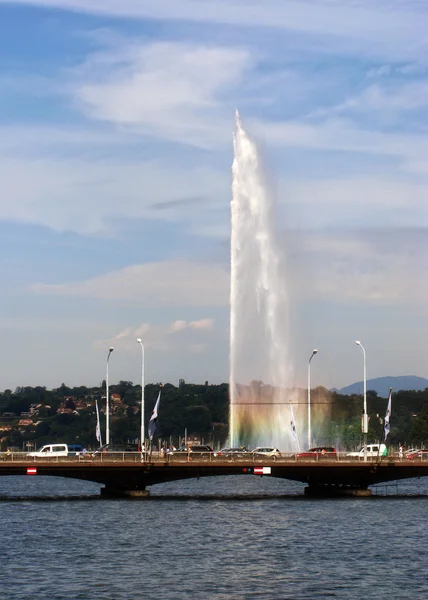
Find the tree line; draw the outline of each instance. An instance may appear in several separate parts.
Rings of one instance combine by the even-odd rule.
[[[78,386],[72,388],[63,384],[58,388],[49,390],[45,387],[20,387],[0,393],[0,450],[10,447],[21,449],[25,443],[41,444],[58,442],[79,443],[93,448],[98,445],[95,435],[96,416],[95,401],[104,411],[105,405],[105,381],[99,387]],[[162,386],[161,406],[156,437],[176,443],[185,436],[198,438],[216,447],[225,445],[228,435],[229,399],[229,387],[227,383],[216,385],[205,384],[201,385],[182,382],[177,386],[168,383]],[[320,387],[313,390],[311,403],[315,423],[318,412],[323,427],[315,431],[317,444],[338,446],[342,449],[353,449],[361,444],[361,427],[362,395],[346,396]],[[428,445],[428,388],[423,391],[398,391],[392,395],[392,407],[391,428],[388,438],[388,445],[405,444],[415,446]],[[110,386],[111,401],[110,434],[114,442],[127,442],[139,439],[141,418],[141,386],[128,381],[121,381]],[[379,397],[374,391],[367,391],[367,402],[369,417],[369,441],[378,441],[382,439],[387,400]],[[160,384],[150,384],[145,387],[145,418],[146,428],[160,388]],[[299,403],[305,404],[306,390],[300,390]],[[103,429],[105,419],[102,413],[101,425]],[[24,416],[29,424],[22,425]]]

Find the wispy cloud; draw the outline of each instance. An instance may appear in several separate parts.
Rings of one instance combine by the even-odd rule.
[[[313,124],[302,121],[259,121],[255,120],[251,123],[258,135],[270,143],[280,147],[292,147],[316,150],[326,150],[395,157],[402,162],[403,168],[414,160],[428,160],[428,148],[425,134],[420,133],[388,132],[377,131],[372,128],[359,127],[355,122],[347,119],[329,119],[319,124]]]
[[[178,320],[171,323],[170,328],[170,333],[178,333],[188,329],[202,330],[206,330],[213,329],[214,325],[214,320],[209,318],[188,322],[184,320]]]
[[[185,330],[187,327],[187,322],[184,320],[178,320],[171,323],[170,328],[170,332],[172,333],[176,333]]]
[[[230,176],[224,152],[230,152],[233,102],[246,99],[242,89],[251,88],[254,94],[246,121],[251,129],[274,150],[302,150],[300,178],[309,182],[299,186],[287,181],[287,189],[297,193],[294,204],[312,202],[313,220],[325,223],[330,217],[321,205],[325,202],[347,207],[351,216],[356,210],[362,222],[370,220],[369,207],[357,198],[354,189],[368,191],[371,184],[382,194],[371,194],[374,218],[387,193],[392,192],[391,208],[410,202],[406,214],[390,210],[387,218],[395,223],[402,218],[409,226],[426,214],[420,200],[427,188],[397,181],[398,174],[424,176],[428,168],[428,150],[424,128],[408,121],[385,128],[379,125],[386,114],[404,113],[424,107],[427,87],[423,81],[383,82],[394,68],[379,66],[382,82],[371,83],[365,90],[342,92],[347,82],[341,81],[340,92],[320,108],[317,99],[322,77],[314,90],[309,84],[311,71],[283,60],[270,70],[269,46],[260,51],[241,43],[237,45],[190,41],[162,41],[114,34],[106,31],[83,61],[59,74],[56,86],[87,119],[85,126],[20,126],[0,128],[0,177],[8,194],[0,199],[0,219],[19,221],[87,234],[110,233],[121,221],[145,218],[186,221],[188,229],[204,235],[225,237],[228,233],[227,206],[230,195]],[[310,174],[314,163],[328,152],[339,154],[352,171],[356,155],[365,158],[373,171],[378,163],[382,176],[371,181],[364,175],[340,186],[331,183],[332,173],[323,173],[320,182]],[[153,9],[147,3],[87,3],[57,1],[42,5],[121,14],[130,11],[158,11],[160,15],[178,12],[172,3],[161,3]],[[295,95],[313,109],[297,116],[285,117]],[[404,3],[392,10],[388,3],[380,3],[375,10],[395,16],[414,13]],[[355,3],[341,5],[319,2],[315,11],[355,11]],[[163,159],[147,159],[147,146],[154,143]],[[223,207],[224,213],[216,219],[206,213],[214,207]],[[266,11],[278,9],[281,22],[283,7],[268,1]],[[176,143],[193,153],[183,159]],[[291,22],[300,9],[290,2]],[[376,122],[364,123],[369,113],[374,113]],[[198,15],[199,4],[185,3],[184,10],[192,5]],[[249,11],[259,12],[261,8],[254,3]],[[326,188],[336,200],[331,203]],[[286,73],[285,82],[275,86]],[[220,1],[219,12],[226,7]],[[335,191],[340,187],[341,200]],[[259,106],[270,106],[263,112]]]
[[[298,181],[289,179],[281,182],[281,190],[283,195],[292,199],[293,210],[289,209],[288,220],[290,226],[317,229],[357,230],[363,228],[379,228],[428,227],[428,207],[426,201],[428,190],[428,184],[424,182],[409,181],[382,177],[368,178],[362,177],[348,177],[332,179],[328,178],[312,181]]]
[[[207,346],[207,341],[211,342],[213,338],[214,323],[214,319],[208,318],[195,321],[188,322],[184,320],[177,320],[171,323],[152,324],[144,323],[135,328],[130,326],[109,338],[95,341],[94,346],[95,349],[103,350],[110,345],[123,351],[130,352],[134,352],[136,339],[142,337],[145,349],[155,350],[173,353],[179,348],[183,351],[193,353],[200,353],[204,351]],[[178,336],[170,334],[179,334]]]
[[[275,29],[323,37],[330,36],[334,45],[350,50],[398,56],[420,56],[424,53],[425,26],[423,16],[427,10],[425,3],[400,0],[392,3],[388,0],[382,0],[370,4],[345,0],[341,2],[326,0],[311,2],[307,0],[267,0],[262,3],[251,0],[236,0],[232,3],[228,0],[158,0],[154,3],[150,0],[102,0],[15,0],[14,4],[25,4],[121,18],[162,19],[233,25],[239,27],[254,27]]]
[[[375,229],[342,233],[338,231],[320,232],[302,232],[298,235],[292,233],[294,250],[291,262],[293,282],[300,298],[308,300],[326,300],[341,304],[356,303],[360,306],[371,304],[381,306],[404,305],[416,307],[424,307],[428,300],[428,246],[426,229],[412,228],[414,229],[396,228],[388,230]]]
[[[250,54],[243,49],[168,42],[132,43],[94,54],[80,67],[77,74],[74,93],[77,101],[89,117],[132,128],[142,133],[159,136],[164,139],[177,140],[208,148],[224,140],[225,129],[212,120],[216,116],[216,121],[224,121],[224,94],[230,86],[236,87],[251,63]]]
[[[4,153],[0,165],[0,180],[7,193],[0,197],[0,219],[44,225],[57,230],[69,230],[84,234],[111,233],[117,226],[117,219],[138,219],[145,218],[173,220],[177,218],[186,218],[189,229],[196,225],[201,214],[205,212],[210,203],[209,199],[184,206],[179,201],[187,196],[192,197],[198,191],[209,192],[212,202],[217,203],[228,196],[228,182],[226,177],[211,167],[187,165],[179,166],[169,160],[147,161],[126,161],[122,158],[110,158],[94,157],[86,161],[83,156],[64,158],[45,155],[38,158],[6,156],[7,141],[3,140]],[[159,212],[154,208],[158,202],[171,204]]]
[[[390,123],[391,119],[398,120],[403,112],[406,113],[428,106],[428,84],[425,80],[416,81],[409,83],[395,80],[378,84],[374,84],[369,86],[361,92],[348,98],[343,102],[335,106],[322,110],[318,110],[312,113],[311,117],[317,117],[342,113],[365,113],[376,112],[387,113],[387,117]]]
[[[190,197],[188,198],[180,198],[156,203],[151,205],[150,207],[157,211],[166,211],[171,209],[175,209],[180,207],[191,206],[196,206],[207,201],[207,198],[201,197]]]
[[[228,302],[229,276],[223,268],[215,264],[195,263],[197,262],[181,261],[170,261],[149,263],[131,266],[121,270],[80,282],[53,285],[35,284],[30,287],[32,292],[42,294],[52,294],[62,296],[82,296],[111,301],[125,301],[136,302],[141,306],[173,306],[190,307],[225,306]],[[188,327],[195,329],[200,328],[202,323],[195,322]]]
[[[214,320],[212,319],[201,319],[201,320],[189,322],[189,328],[199,330],[203,330],[212,329],[214,326]]]

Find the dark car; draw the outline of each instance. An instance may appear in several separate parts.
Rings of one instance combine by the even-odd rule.
[[[169,453],[170,456],[180,456],[191,455],[195,458],[200,458],[209,456],[213,453],[213,449],[207,445],[193,445],[189,446],[183,446]]]
[[[324,458],[337,458],[337,450],[333,447],[326,447],[322,446],[320,447],[315,447],[303,452],[296,454],[296,458],[317,458],[315,459]]]
[[[224,448],[220,450],[216,453],[216,456],[232,457],[244,457],[244,456],[248,451],[246,447],[242,446],[243,447]]]

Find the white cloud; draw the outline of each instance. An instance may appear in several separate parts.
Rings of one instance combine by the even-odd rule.
[[[186,321],[184,320],[178,320],[171,323],[170,328],[170,332],[173,333],[179,332],[185,330],[188,326]]]
[[[116,336],[116,339],[125,339],[131,336],[132,330],[130,327],[128,327]]]
[[[186,221],[187,229],[200,235],[223,237],[228,236],[227,207],[230,197],[230,171],[223,163],[221,171],[211,165],[231,144],[232,108],[227,101],[232,90],[237,88],[243,74],[248,72],[253,86],[265,76],[257,67],[259,58],[242,49],[176,42],[157,43],[125,40],[121,37],[104,43],[104,50],[90,55],[79,68],[68,73],[70,81],[64,86],[68,93],[74,95],[92,118],[103,119],[120,127],[101,130],[100,124],[74,130],[66,127],[0,127],[0,179],[6,192],[0,199],[0,219],[44,225],[59,230],[70,230],[85,234],[111,233],[121,220],[145,218]],[[366,176],[337,185],[329,181],[311,181],[297,185],[287,183],[287,197],[297,204],[312,203],[313,222],[333,224],[337,215],[357,214],[360,223],[378,219],[376,207],[384,205],[387,194],[391,203],[386,220],[395,224],[402,219],[408,226],[424,220],[426,213],[422,200],[427,188],[404,181],[396,183],[399,173],[425,175],[428,162],[428,150],[425,133],[391,132],[363,128],[354,121],[335,118],[314,124],[313,119],[277,120],[248,118],[249,128],[274,149],[299,149],[313,153],[340,152],[352,170],[355,152],[371,161],[372,167],[386,159],[393,163],[390,172],[382,172],[382,181],[368,181]],[[349,110],[365,114],[370,107],[381,112],[384,102],[398,108],[423,104],[425,84],[414,83],[398,89],[390,98],[383,88],[371,86],[366,92],[324,111],[324,115]],[[158,145],[172,140],[211,149],[206,154],[192,148],[198,158],[198,165],[193,164],[193,154],[183,158],[166,144],[163,160],[139,160],[134,157],[155,138]],[[309,180],[314,156],[302,159],[301,179]],[[219,206],[224,212],[215,219],[207,210]],[[339,207],[339,212],[328,215],[326,205]],[[275,106],[275,95],[270,86],[266,91]],[[407,206],[406,212],[396,212]]]
[[[148,323],[142,323],[134,332],[134,336],[136,339],[146,335],[149,331],[150,331],[151,327]]]
[[[176,43],[156,43],[130,42],[120,38],[107,50],[93,54],[78,68],[67,72],[67,80],[62,81],[62,94],[72,95],[92,118],[105,120],[120,126],[114,129],[93,124],[89,127],[43,126],[0,126],[0,179],[5,193],[0,200],[0,219],[44,225],[59,230],[70,230],[86,234],[111,232],[117,219],[152,218],[166,220],[185,219],[190,230],[197,229],[200,224],[199,216],[212,204],[229,200],[229,171],[217,171],[213,164],[189,153],[185,160],[167,146],[157,151],[163,159],[137,159],[141,155],[146,156],[147,136],[207,148],[222,147],[231,142],[232,113],[220,103],[220,98],[230,86],[234,87],[251,60],[245,50]],[[219,224],[211,219],[210,224],[216,233]],[[186,208],[185,203],[194,198],[199,200]],[[62,75],[56,85],[60,87]]]
[[[178,320],[172,323],[170,327],[170,332],[175,333],[183,331],[187,329],[205,330],[214,328],[214,320],[210,318],[202,319],[197,321],[193,321],[187,322],[184,320]]]
[[[214,319],[203,319],[199,321],[187,322],[183,320],[177,320],[171,323],[152,324],[144,323],[136,328],[129,326],[123,330],[107,339],[97,340],[93,343],[94,349],[102,351],[111,346],[120,351],[135,353],[137,337],[142,337],[145,350],[157,351],[169,354],[188,352],[192,354],[202,354],[214,339],[213,335]],[[177,336],[171,336],[172,333],[181,333]]]
[[[83,65],[77,70],[73,93],[78,103],[90,118],[129,127],[138,132],[207,148],[226,142],[226,119],[224,103],[224,96],[230,88],[236,88],[252,62],[249,53],[243,49],[198,45],[187,43],[160,42],[150,43],[124,42],[113,48],[91,55]]]
[[[111,301],[130,301],[139,305],[155,307],[166,306],[198,307],[209,306],[226,306],[228,302],[229,284],[229,277],[226,271],[216,264],[206,264],[187,261],[174,261],[156,262],[133,266],[80,282],[51,285],[38,283],[31,286],[31,292],[42,294],[51,294],[63,296],[79,296],[88,297]]]
[[[208,329],[212,329],[214,326],[214,320],[212,319],[202,319],[198,321],[192,321],[189,323],[189,327],[195,329],[199,330]]]

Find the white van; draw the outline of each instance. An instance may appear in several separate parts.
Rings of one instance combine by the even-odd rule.
[[[367,444],[367,457],[370,458],[383,457],[387,456],[387,448],[385,444]],[[345,455],[348,457],[353,457],[364,458],[364,446],[357,452],[352,452]]]
[[[37,457],[43,457],[47,458],[54,457],[68,457],[68,446],[65,444],[49,444],[51,445],[46,445],[42,447],[37,451],[28,453],[27,456],[36,458]]]

